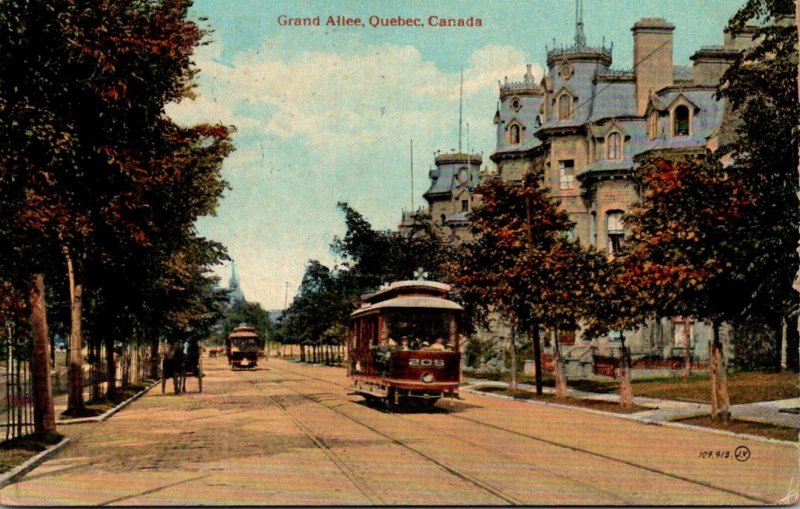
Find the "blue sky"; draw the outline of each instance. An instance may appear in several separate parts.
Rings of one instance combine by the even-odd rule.
[[[434,151],[456,148],[458,141],[459,73],[464,68],[464,122],[469,124],[469,145],[473,152],[484,152],[486,162],[494,146],[494,118],[498,79],[520,80],[530,62],[538,79],[545,64],[545,47],[573,41],[576,3],[572,0],[438,1],[351,1],[195,0],[193,16],[208,18],[207,24],[214,32],[194,57],[199,69],[197,99],[170,106],[167,112],[180,122],[212,121],[236,126],[236,151],[226,162],[222,173],[231,185],[215,217],[202,218],[197,227],[201,234],[224,243],[235,260],[245,296],[271,310],[284,307],[284,284],[289,281],[289,301],[299,285],[307,259],[318,259],[329,265],[337,263],[328,247],[334,236],[344,234],[343,218],[335,206],[340,200],[350,203],[378,228],[395,228],[404,209],[410,209],[409,140],[414,138],[414,172],[415,206],[422,204]],[[621,69],[632,66],[632,25],[641,17],[663,17],[674,24],[674,63],[689,66],[689,56],[701,46],[722,44],[722,29],[743,1],[661,0],[584,0],[584,21],[588,44],[613,43],[613,67]],[[482,19],[482,28],[290,27],[278,25],[278,16],[307,17],[337,15],[363,18],[421,17],[424,24],[429,16]],[[229,268],[218,270],[227,283]]]

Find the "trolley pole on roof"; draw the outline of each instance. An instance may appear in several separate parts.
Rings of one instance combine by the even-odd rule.
[[[415,211],[414,206],[414,184],[413,161],[413,138],[410,141],[410,173],[411,195],[411,212],[413,215]]]

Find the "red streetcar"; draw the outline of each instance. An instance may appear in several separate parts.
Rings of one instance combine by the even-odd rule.
[[[370,401],[384,400],[393,408],[407,403],[432,407],[441,397],[457,397],[460,380],[459,321],[463,308],[447,298],[450,291],[450,285],[429,281],[399,281],[386,286],[374,293],[362,296],[362,307],[351,314],[351,330],[348,339],[349,366],[348,373],[354,390]]]
[[[243,325],[236,328],[231,332],[226,341],[226,354],[230,365],[233,370],[244,369],[253,369],[257,367],[258,359],[263,350],[263,344],[256,333],[254,328]]]

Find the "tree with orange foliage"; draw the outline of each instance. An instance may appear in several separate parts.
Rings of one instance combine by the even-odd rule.
[[[594,286],[594,279],[586,273],[605,270],[605,254],[570,239],[570,231],[574,225],[541,183],[540,175],[528,174],[520,185],[497,179],[486,180],[477,190],[481,197],[481,205],[473,211],[472,223],[475,240],[461,247],[456,295],[471,315],[484,324],[489,311],[497,312],[516,330],[526,330],[533,343],[537,394],[542,393],[540,329],[575,330]],[[566,395],[566,381],[559,346],[554,344],[556,359],[556,376],[559,395]]]
[[[643,185],[642,201],[626,215],[625,221],[629,231],[622,286],[638,293],[642,310],[656,311],[663,316],[693,316],[711,323],[713,331],[711,347],[711,391],[712,419],[726,421],[729,417],[729,402],[723,346],[720,335],[721,325],[741,318],[750,304],[752,293],[757,283],[749,274],[752,252],[748,237],[751,227],[748,220],[755,211],[751,191],[735,173],[726,171],[711,155],[665,158],[655,157],[642,161],[638,169]]]

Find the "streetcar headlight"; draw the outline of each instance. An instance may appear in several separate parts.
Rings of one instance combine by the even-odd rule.
[[[421,380],[425,383],[431,383],[435,380],[433,374],[425,372],[421,377]]]

